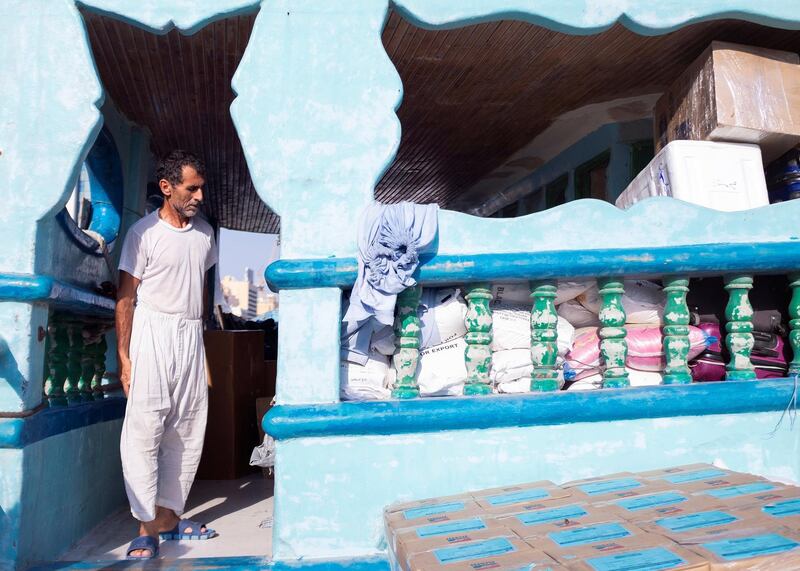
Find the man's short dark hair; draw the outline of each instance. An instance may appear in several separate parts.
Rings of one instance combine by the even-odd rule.
[[[157,182],[165,178],[171,185],[179,185],[182,181],[182,170],[184,166],[190,166],[196,170],[199,175],[205,176],[205,165],[197,156],[190,152],[182,150],[174,150],[159,159],[155,173]]]

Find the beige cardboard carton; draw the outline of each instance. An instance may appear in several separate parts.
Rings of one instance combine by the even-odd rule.
[[[537,511],[541,509],[550,508],[578,503],[589,503],[584,496],[578,498],[568,495],[564,497],[527,502],[506,504],[489,507],[480,506],[485,512],[495,515],[499,517],[532,511]]]
[[[679,543],[685,539],[700,536],[724,536],[736,533],[743,526],[753,526],[756,518],[753,513],[749,515],[718,507],[689,513],[659,518],[649,522],[640,522],[639,526],[647,531],[664,536]]]
[[[581,558],[586,553],[596,553],[619,549],[640,535],[646,535],[644,531],[630,522],[606,521],[577,527],[568,525],[552,524],[536,527],[537,536],[524,538],[526,542],[536,549],[540,549],[562,564],[567,565]]]
[[[474,499],[482,508],[488,510],[509,509],[509,506],[534,502],[546,502],[570,496],[570,492],[548,481],[539,481],[524,484],[494,488],[473,492]]]
[[[462,493],[454,495],[429,498],[404,502],[399,502],[391,504],[384,508],[384,513],[391,513],[442,504],[461,501],[473,501],[472,495],[468,493]]]
[[[729,501],[732,513],[740,513],[746,517],[760,517],[768,521],[770,526],[777,527],[786,527],[796,531],[800,531],[800,488],[789,487],[762,494],[745,496]],[[752,499],[758,499],[755,504]]]
[[[458,571],[479,571],[485,569],[495,571],[509,571],[522,569],[562,571],[564,568],[555,564],[547,555],[530,547],[518,538],[498,537],[453,546],[436,548],[430,551],[414,555],[409,558],[409,571],[431,571],[435,570]]]
[[[427,506],[412,507],[404,510],[384,514],[385,534],[390,547],[394,547],[396,534],[402,530],[417,527],[466,519],[482,515],[484,513],[477,504],[470,500],[459,499],[454,501],[449,501],[438,504],[434,503]]]
[[[780,490],[784,487],[775,483],[764,480],[757,480],[753,481],[747,481],[725,485],[717,485],[711,486],[706,489],[694,490],[696,495],[700,497],[705,497],[713,501],[719,502],[723,505],[733,505],[734,502],[743,503],[751,501],[755,503],[758,498],[763,498]]]
[[[765,481],[760,476],[730,471],[713,467],[653,477],[647,480],[653,484],[691,492],[704,492],[711,489],[749,483],[757,481]]]
[[[715,470],[719,468],[711,464],[703,463],[694,463],[685,465],[673,466],[656,470],[644,471],[635,473],[635,476],[648,479],[661,478],[667,476],[696,472],[702,470]],[[731,470],[724,470],[728,472]]]
[[[570,482],[561,486],[570,491],[571,495],[580,500],[588,501],[592,503],[607,502],[617,499],[653,493],[666,489],[666,485],[662,482],[640,478],[631,473],[620,473]]]
[[[615,514],[603,509],[580,503],[572,503],[558,506],[545,506],[538,509],[501,517],[498,520],[501,524],[513,530],[519,537],[526,538],[540,535],[542,529],[553,529],[553,526],[559,526],[563,529],[570,527],[580,527],[596,523],[616,520]]]
[[[655,149],[656,153],[672,140],[709,140],[760,144],[765,162],[776,158],[800,142],[800,68],[797,54],[714,41],[668,89],[656,104],[654,112]]]
[[[744,493],[732,494],[722,500],[724,504],[732,509],[746,509],[752,507],[758,507],[784,500],[795,498],[800,498],[800,488],[793,486],[787,486],[776,484],[772,482],[765,482],[763,485],[737,488],[738,491]],[[751,491],[758,487],[763,489]]]
[[[696,538],[693,543],[685,541],[680,544],[709,561],[709,570],[716,571],[751,570],[766,571],[790,571],[800,569],[800,535],[786,528],[770,528],[765,526],[760,528],[743,528],[737,533],[724,536]]]
[[[611,545],[601,549],[584,550],[575,557],[568,567],[571,571],[596,571],[600,569],[611,571],[653,571],[654,569],[666,571],[708,571],[708,564],[701,556],[666,539],[644,534],[628,540],[625,544]]]
[[[704,497],[694,495],[686,491],[676,490],[665,490],[654,493],[614,500],[604,505],[604,509],[614,514],[621,519],[635,523],[651,521],[658,518],[682,515],[682,514],[712,509],[720,506],[723,502]]]
[[[410,556],[430,551],[436,548],[445,547],[495,537],[517,537],[513,531],[490,517],[486,516],[477,516],[467,519],[423,526],[402,530],[396,533],[394,551],[399,567],[407,570]]]

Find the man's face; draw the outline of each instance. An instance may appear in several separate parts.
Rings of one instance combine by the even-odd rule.
[[[176,211],[184,218],[191,218],[197,213],[203,200],[203,188],[205,181],[192,166],[184,165],[182,168],[182,180],[179,184],[175,185],[170,184],[168,180],[163,179],[159,181],[160,187],[165,198]]]

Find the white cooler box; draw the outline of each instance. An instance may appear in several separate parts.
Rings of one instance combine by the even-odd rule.
[[[735,211],[755,208],[769,204],[761,152],[758,145],[702,141],[681,140],[671,142],[663,148],[617,199],[615,205],[625,210],[641,200],[654,196],[668,196],[713,209],[724,211]]]

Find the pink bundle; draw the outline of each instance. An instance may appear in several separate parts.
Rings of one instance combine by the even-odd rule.
[[[654,325],[637,326],[633,325],[626,325],[627,334],[626,338],[628,349],[626,365],[631,368],[643,371],[662,372],[666,363],[663,348],[663,336],[660,326]],[[567,354],[566,361],[570,367],[577,372],[576,380],[596,373],[601,369],[600,340],[597,327],[589,327],[576,331],[575,338],[572,350]],[[697,327],[689,326],[689,352],[687,361],[701,354],[714,339]]]

